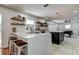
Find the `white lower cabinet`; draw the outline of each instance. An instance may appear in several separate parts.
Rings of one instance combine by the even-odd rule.
[[[22,54],[29,55],[51,55],[51,49],[52,45],[51,40],[51,34],[49,33],[45,33],[41,34],[34,34],[31,36],[29,38],[21,35],[17,35],[18,38],[23,40],[27,42],[28,43],[27,47],[22,48],[25,50],[21,51],[24,53]],[[26,36],[27,36],[27,35],[26,34]],[[33,37],[33,35],[34,35],[34,36]]]

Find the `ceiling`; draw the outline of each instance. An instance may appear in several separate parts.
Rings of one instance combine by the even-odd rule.
[[[3,5],[8,7],[14,9],[21,12],[27,13],[40,17],[50,20],[60,19],[67,18],[72,17],[70,18],[79,16],[79,5],[77,4],[50,4],[46,7],[42,7],[45,5],[43,4],[5,4],[7,5]]]

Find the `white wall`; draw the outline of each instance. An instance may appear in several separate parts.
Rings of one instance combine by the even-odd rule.
[[[72,29],[75,35],[78,35],[79,33],[79,22],[75,22],[70,25],[72,25]]]
[[[49,31],[52,31],[50,32],[55,31],[57,30],[57,24],[53,23],[48,23]]]
[[[10,31],[12,26],[10,25],[11,21],[11,19],[9,18],[19,15],[21,15],[26,17],[26,21],[27,19],[34,20],[39,20],[35,17],[34,17],[27,15],[22,14],[18,12],[14,11],[13,10],[2,7],[0,7],[0,12],[2,15],[2,48],[8,47],[8,40],[10,36]],[[16,26],[18,30],[16,31],[21,32],[25,32],[25,27],[23,26]]]
[[[59,30],[65,30],[65,25],[69,25],[67,24],[71,25],[72,28],[70,29],[73,30],[74,35],[78,35],[79,33],[79,19],[75,19],[70,22],[72,23],[64,23],[66,22],[56,25],[56,23],[51,24],[50,22],[49,30],[52,31],[56,31],[59,27]]]
[[[2,45],[2,40],[1,42],[2,36],[2,15],[0,13],[0,49]]]
[[[70,22],[72,23],[64,23],[61,25],[61,29],[65,30],[65,25],[69,25],[67,24],[71,25],[71,30],[73,30],[74,35],[78,35],[79,29],[79,20],[77,19],[75,19]]]

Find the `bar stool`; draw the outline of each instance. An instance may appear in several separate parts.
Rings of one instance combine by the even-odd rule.
[[[13,46],[12,48],[13,42],[14,41],[15,41],[19,38],[13,37],[9,37],[9,42],[8,43],[9,49],[9,53],[12,54],[13,52],[12,53]]]
[[[13,41],[14,49],[14,53],[12,54],[17,55],[21,55],[22,52],[24,47],[28,47],[27,46],[28,43],[22,40],[15,40],[17,41]]]

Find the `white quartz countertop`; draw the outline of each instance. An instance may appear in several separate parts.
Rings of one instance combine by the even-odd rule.
[[[64,32],[62,31],[50,31],[53,32]]]
[[[29,33],[22,33],[18,32],[20,33],[15,33],[11,32],[11,33],[21,37],[24,38],[30,38],[37,37],[42,35],[46,35],[50,33],[36,33],[38,34],[34,33],[33,34]]]

